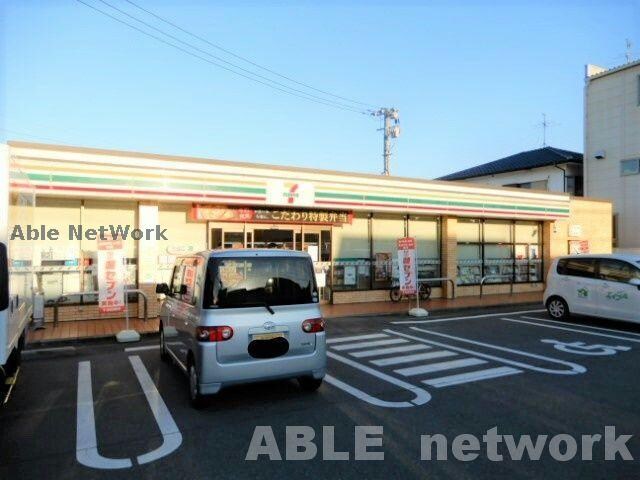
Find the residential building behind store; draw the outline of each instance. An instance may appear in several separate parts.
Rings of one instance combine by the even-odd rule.
[[[640,253],[640,169],[640,61],[635,61],[609,70],[593,65],[587,65],[585,75],[585,105],[584,132],[585,154],[584,164],[585,170],[585,189],[587,195],[607,199],[613,202],[614,220],[614,240],[617,250]]]
[[[547,146],[542,148],[523,152],[443,176],[439,180],[462,181],[497,186],[538,190],[560,193],[566,193],[576,196],[583,196],[583,175],[582,168],[583,156],[579,153]]]
[[[480,186],[467,183],[432,181],[139,153],[11,142],[7,152],[36,189],[35,224],[60,230],[60,240],[35,242],[32,270],[49,303],[66,294],[69,301],[60,310],[60,320],[96,318],[95,298],[86,294],[81,302],[72,293],[97,290],[95,269],[96,241],[68,239],[69,225],[82,225],[85,229],[111,225],[166,229],[167,239],[124,240],[128,288],[139,288],[155,299],[155,283],[171,281],[175,257],[211,248],[280,248],[306,250],[313,258],[324,301],[338,303],[386,300],[395,275],[396,240],[407,235],[417,238],[419,278],[451,278],[457,286],[456,296],[477,295],[482,277],[489,285],[485,293],[507,293],[512,283],[515,292],[542,291],[546,268],[553,257],[575,250],[609,253],[611,249],[611,203],[531,190]],[[454,295],[448,284],[434,281],[434,297]],[[130,312],[142,314],[132,293]],[[157,314],[157,305],[151,301],[150,316]]]

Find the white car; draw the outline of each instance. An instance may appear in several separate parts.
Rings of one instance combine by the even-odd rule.
[[[608,255],[580,255],[561,257],[554,260],[548,274],[544,302],[550,316],[555,319],[566,319],[571,313],[635,322],[640,322],[640,255],[622,254],[612,254]]]

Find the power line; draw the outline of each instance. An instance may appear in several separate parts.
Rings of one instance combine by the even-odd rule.
[[[229,62],[223,61],[232,65],[236,68],[246,71],[250,74],[266,80],[264,81],[239,72],[235,70],[203,57],[193,52],[135,26],[123,20],[81,0],[76,1],[100,13],[141,33],[162,43],[198,59],[255,82],[289,95],[304,99],[305,100],[343,110],[361,114],[368,114],[368,112],[356,109],[356,108],[339,103],[329,99],[322,98],[293,88],[241,68]],[[176,39],[182,43],[202,52],[200,49],[178,39]],[[122,11],[104,1],[99,0],[116,10]],[[165,35],[175,39],[176,38],[161,31]],[[148,26],[144,21],[137,19],[136,20]],[[219,58],[205,52],[204,53],[215,58]],[[280,89],[277,85],[285,87]],[[266,82],[276,83],[275,85]]]
[[[354,108],[353,106],[344,104],[339,102],[314,95],[294,88],[287,85],[268,78],[246,69],[224,59],[199,48],[188,42],[183,41],[179,38],[164,31],[118,8],[104,0],[97,0],[124,15],[144,25],[149,28],[154,30],[182,44],[199,52],[242,71],[250,75],[253,75],[266,81],[282,87],[319,100],[326,101],[347,108]]]
[[[128,3],[134,6],[140,10],[173,27],[192,37],[205,43],[227,54],[272,74],[304,87],[329,96],[357,104],[376,108],[376,106],[368,103],[359,101],[342,96],[323,90],[314,87],[305,83],[296,80],[288,76],[279,73],[269,68],[265,67],[212,42],[205,38],[181,27],[178,25],[162,17],[149,10],[144,8],[130,0],[124,0]]]

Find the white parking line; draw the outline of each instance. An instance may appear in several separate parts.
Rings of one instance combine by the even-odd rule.
[[[467,316],[452,317],[439,319],[421,320],[409,320],[389,322],[392,324],[400,325],[405,324],[427,324],[441,322],[455,321],[471,319],[475,319],[491,317],[498,317],[507,315],[515,315],[529,313],[536,313],[545,312],[545,309],[537,309],[533,310],[526,310],[513,312],[509,312],[486,314]]]
[[[140,465],[152,462],[169,454],[176,450],[182,444],[182,436],[172,416],[139,356],[130,356],[129,359],[147,400],[157,424],[163,436],[163,442],[161,446],[150,452],[138,456],[137,460]]]
[[[131,347],[124,349],[124,352],[132,352],[141,351],[152,350],[156,350],[160,348],[159,345],[151,345],[147,346]]]
[[[356,358],[363,358],[375,356],[380,356],[397,353],[420,350],[426,350],[432,348],[426,345],[418,345],[414,344],[412,345],[408,345],[370,350],[351,352],[350,351],[350,355]]]
[[[542,360],[567,366],[571,369],[569,370],[553,370],[501,357],[483,353],[423,338],[386,329],[385,332],[421,342],[460,352],[493,360],[513,366],[544,373],[563,375],[571,375],[584,373],[588,370],[584,367],[575,363],[509,348],[478,342],[460,337],[457,337],[422,329],[418,327],[409,327],[413,330],[433,335],[437,335],[459,341],[508,352],[514,354]]]
[[[326,344],[344,343],[347,342],[361,340],[379,338],[384,338],[389,336],[387,335],[379,333],[377,334],[371,334],[343,337],[335,339],[327,339]]]
[[[369,361],[376,366],[388,366],[417,361],[434,359],[448,357],[457,355],[457,353],[443,350],[438,350],[438,351],[394,357]]]
[[[507,318],[505,317],[500,319],[502,320],[526,324],[533,325],[545,328],[549,328],[561,330],[577,332],[589,335],[628,341],[635,343],[640,343],[640,339],[637,339],[615,335],[606,334],[587,330],[580,328],[572,328],[533,322],[517,319]],[[570,323],[539,319],[534,317],[523,316],[522,318],[524,318],[538,322],[547,322],[560,323],[564,325],[575,325]],[[593,328],[599,328],[600,330],[609,331],[626,334],[626,332],[596,327],[590,327]],[[628,333],[633,334],[633,331]]]
[[[132,467],[132,461],[128,458],[117,459],[104,457],[98,453],[92,388],[91,371],[90,361],[83,361],[78,364],[77,420],[76,441],[76,458],[79,463],[88,467],[98,469],[119,469]]]
[[[438,388],[484,380],[521,373],[523,371],[510,367],[499,367],[465,373],[424,380],[423,379],[422,383]]]
[[[333,350],[340,351],[347,350],[358,349],[388,345],[402,343],[407,343],[407,341],[402,339],[394,338],[396,339],[391,339],[375,341],[367,342],[351,343],[332,347]]]
[[[57,347],[45,348],[31,349],[23,350],[21,354],[25,355],[43,353],[53,353],[66,351],[71,352],[75,352],[76,348],[72,346],[67,346],[63,347]]]
[[[77,421],[76,436],[76,458],[79,463],[88,467],[98,469],[116,469],[131,468],[133,464],[130,458],[122,458],[118,459],[105,457],[99,454],[97,440],[91,374],[91,365],[89,361],[83,361],[78,363]],[[163,442],[161,446],[150,452],[137,456],[138,465],[149,463],[165,456],[176,450],[182,444],[182,436],[177,426],[144,365],[138,356],[130,356],[129,359],[141,387],[161,433],[163,437]]]
[[[430,364],[421,365],[394,370],[395,372],[404,376],[414,376],[429,373],[478,365],[487,363],[487,361],[471,357],[469,358],[465,358]]]

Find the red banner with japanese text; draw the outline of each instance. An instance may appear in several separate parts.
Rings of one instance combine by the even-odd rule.
[[[400,290],[405,295],[414,295],[417,291],[417,275],[416,252],[416,240],[412,237],[405,237],[397,240],[397,241],[399,276]]]
[[[99,313],[119,313],[125,311],[125,303],[124,299],[125,289],[125,272],[123,243],[121,239],[116,240],[98,240],[97,271],[99,295]]]

